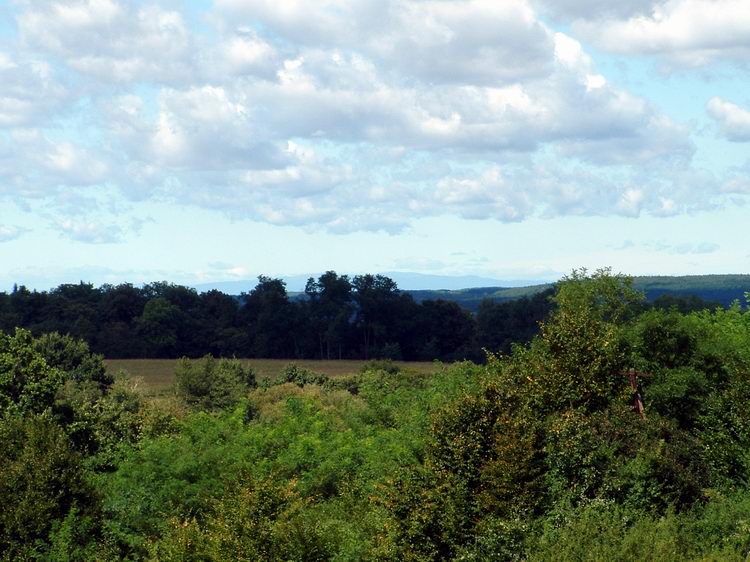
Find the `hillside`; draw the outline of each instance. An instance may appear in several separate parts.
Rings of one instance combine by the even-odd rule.
[[[736,274],[732,275],[659,276],[646,276],[634,277],[634,288],[644,292],[648,300],[652,301],[664,294],[678,297],[693,296],[726,306],[737,300],[744,303],[744,293],[750,290],[750,275]],[[467,310],[476,311],[481,301],[488,298],[499,302],[513,300],[524,297],[529,297],[552,286],[550,283],[519,287],[484,287],[455,290],[414,290],[406,291],[419,303],[428,300],[442,299],[456,302]]]

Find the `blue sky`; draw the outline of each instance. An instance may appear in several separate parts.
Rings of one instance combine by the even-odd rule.
[[[556,279],[577,267],[610,267],[628,274],[748,273],[750,254],[746,233],[750,182],[750,8],[745,0],[323,0],[242,0],[137,2],[17,0],[0,5],[0,290],[21,282],[43,290],[63,282],[142,282],[162,279],[191,284],[307,273],[401,271],[514,279]]]

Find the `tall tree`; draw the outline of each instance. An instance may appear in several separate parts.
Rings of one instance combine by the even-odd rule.
[[[316,280],[312,278],[308,279],[305,292],[309,300],[309,312],[312,324],[318,336],[320,358],[331,359],[332,347],[335,356],[341,359],[343,355],[343,348],[349,331],[354,310],[352,291],[352,285],[347,275],[338,276],[335,271],[327,271]]]
[[[242,312],[248,332],[250,346],[248,350],[251,356],[258,357],[289,357],[294,355],[293,316],[294,312],[290,304],[286,290],[285,283],[280,279],[274,279],[264,276],[259,276],[257,286],[248,294],[243,295],[245,303]]]

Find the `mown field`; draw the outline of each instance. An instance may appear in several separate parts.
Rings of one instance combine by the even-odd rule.
[[[174,372],[178,359],[109,359],[105,361],[108,372],[115,374],[121,371],[125,371],[132,377],[142,379],[147,394],[160,394],[170,388],[174,381]],[[241,361],[254,369],[259,379],[275,379],[284,367],[292,362],[305,369],[324,374],[334,378],[355,374],[360,371],[367,361],[359,360],[306,360],[272,359],[245,359]],[[435,362],[392,362],[401,368],[424,373],[432,372],[435,368]]]

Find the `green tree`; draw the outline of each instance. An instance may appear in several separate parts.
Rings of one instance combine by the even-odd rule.
[[[112,376],[108,373],[102,356],[91,353],[88,343],[82,340],[75,339],[68,335],[62,335],[56,332],[41,335],[34,342],[34,347],[44,358],[49,366],[56,368],[63,372],[67,380],[82,384],[93,383],[103,390],[112,384],[113,380]]]
[[[18,328],[13,336],[0,333],[0,416],[7,413],[14,414],[39,413],[49,411],[54,404],[55,398],[64,381],[64,372],[49,366],[42,355],[34,348],[33,339],[30,332]]]
[[[0,551],[10,559],[30,559],[43,558],[50,545],[50,532],[67,520],[68,526],[85,527],[86,533],[70,532],[83,542],[95,541],[97,537],[92,534],[99,511],[99,500],[94,490],[87,480],[81,457],[75,452],[63,431],[51,420],[43,416],[29,415],[25,416],[7,416],[0,420],[0,475]]]
[[[321,359],[331,359],[332,349],[335,356],[341,359],[354,308],[352,297],[352,285],[347,275],[339,276],[333,271],[327,271],[315,281],[312,277],[307,281],[305,292],[308,298],[308,310],[311,317],[311,322],[317,334]]]
[[[179,335],[185,320],[185,316],[178,306],[161,297],[150,299],[145,305],[142,316],[138,320],[138,332],[143,339],[146,347],[146,352],[149,357],[174,357],[179,348]]]
[[[257,286],[248,294],[243,294],[245,304],[242,310],[242,316],[246,324],[250,342],[249,355],[255,357],[288,357],[295,356],[296,344],[294,330],[294,310],[289,301],[284,281],[277,279],[273,279],[263,276],[259,276]]]

